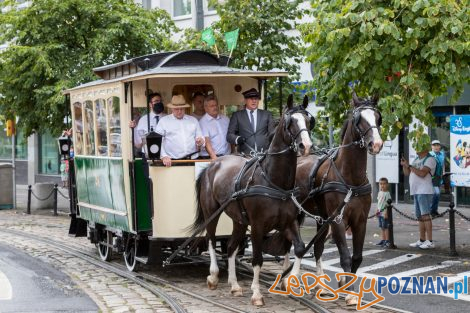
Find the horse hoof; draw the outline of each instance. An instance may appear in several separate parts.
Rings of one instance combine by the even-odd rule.
[[[257,306],[263,306],[265,305],[263,297],[259,298],[256,298],[252,297],[251,300],[252,305]]]
[[[235,297],[242,297],[243,295],[243,290],[241,287],[237,289],[232,289],[231,291],[231,295]]]
[[[345,301],[346,299],[346,305],[350,306],[355,305],[359,304],[358,303],[358,297],[356,296],[351,295],[347,295]]]
[[[218,283],[218,279],[213,279],[212,276],[209,275],[207,278],[207,283],[208,287],[210,290],[214,290],[217,289]]]

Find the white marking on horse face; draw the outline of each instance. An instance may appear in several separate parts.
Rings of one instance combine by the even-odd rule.
[[[383,144],[383,142],[378,131],[378,128],[375,128],[375,127],[368,131],[373,133],[372,134],[372,146],[369,150],[372,154],[376,154],[379,153],[382,148]],[[376,124],[375,111],[371,109],[366,109],[361,111],[361,117],[366,120],[366,121],[369,125],[370,126],[378,126]]]
[[[296,121],[299,130],[306,129],[308,130],[306,131],[302,131],[300,134],[302,140],[302,144],[305,146],[304,155],[309,155],[309,152],[312,145],[312,142],[310,137],[309,134],[310,133],[307,128],[305,120],[302,114],[300,113],[296,113],[292,114],[291,118]]]

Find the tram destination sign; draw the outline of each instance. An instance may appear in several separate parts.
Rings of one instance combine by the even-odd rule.
[[[376,155],[376,172],[375,178],[376,182],[379,182],[380,178],[384,177],[388,179],[389,183],[399,183],[399,147],[398,136],[391,140],[386,140],[382,149],[380,153]]]

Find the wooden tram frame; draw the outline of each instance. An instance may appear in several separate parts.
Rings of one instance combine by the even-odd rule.
[[[162,249],[174,250],[190,235],[186,229],[193,221],[195,211],[195,182],[200,165],[209,162],[200,160],[184,161],[169,168],[162,167],[161,162],[137,157],[133,147],[133,130],[127,126],[135,108],[145,108],[149,111],[148,96],[153,90],[161,93],[166,105],[174,92],[183,93],[189,104],[191,93],[201,88],[212,91],[218,98],[222,112],[227,112],[230,107],[244,104],[241,91],[255,87],[261,91],[260,107],[266,107],[266,79],[287,77],[287,72],[265,72],[236,69],[226,66],[228,59],[224,57],[218,58],[213,54],[199,50],[190,50],[179,52],[165,52],[135,58],[115,64],[95,68],[94,71],[101,79],[64,91],[70,103],[75,154],[70,163],[71,218],[70,235],[87,236],[91,242],[96,244],[101,258],[106,261],[110,259],[113,252],[122,252],[128,270],[134,270],[139,262],[149,264],[163,259]],[[232,221],[226,216],[222,216],[217,229],[217,236],[223,247],[232,229]],[[200,252],[205,246],[200,244],[194,252]]]

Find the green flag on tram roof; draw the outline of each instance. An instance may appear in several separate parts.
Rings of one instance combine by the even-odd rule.
[[[239,33],[239,29],[238,28],[230,32],[225,33],[224,35],[226,44],[227,44],[228,50],[232,51],[232,50],[236,48]]]
[[[213,46],[215,43],[215,39],[213,31],[211,27],[207,27],[209,28],[204,29],[201,35],[201,39],[205,42],[206,42],[209,47]]]

